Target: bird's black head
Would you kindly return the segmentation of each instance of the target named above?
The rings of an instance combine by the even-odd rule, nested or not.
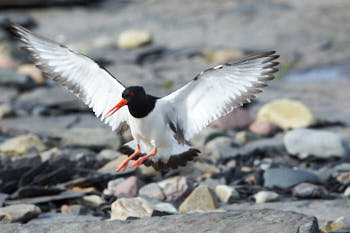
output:
[[[108,111],[105,115],[106,118],[111,116],[121,108],[126,105],[128,106],[129,111],[131,115],[137,118],[141,118],[146,116],[154,109],[155,103],[158,98],[150,95],[147,95],[143,87],[139,86],[132,86],[125,89],[122,94],[122,98],[113,108]]]
[[[125,89],[122,94],[122,99],[123,97],[126,101],[127,99],[127,105],[132,105],[136,103],[134,102],[138,102],[141,101],[146,98],[146,93],[143,87],[139,86],[132,86]]]

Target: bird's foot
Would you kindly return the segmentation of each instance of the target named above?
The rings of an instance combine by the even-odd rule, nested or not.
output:
[[[141,164],[142,166],[142,163],[148,158],[143,158],[146,157],[147,156],[145,156],[143,157],[141,157],[136,160],[130,167],[131,168],[138,168]]]
[[[116,172],[118,172],[122,170],[122,168],[124,172],[125,171],[127,167],[130,160],[130,158],[126,158],[117,168],[116,166]]]
[[[117,168],[116,166],[116,172],[119,172],[122,168],[124,172],[127,168],[129,161],[139,154],[140,152],[140,145],[138,144],[137,143],[137,147],[133,154],[132,154],[127,158],[124,160],[123,161]]]
[[[145,156],[139,158],[129,167],[132,168],[137,168],[146,160],[154,156],[157,152],[157,148],[154,148],[151,153]]]

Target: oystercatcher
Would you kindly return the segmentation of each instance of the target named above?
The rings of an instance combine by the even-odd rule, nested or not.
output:
[[[23,48],[29,52],[33,61],[42,71],[45,75],[60,83],[84,101],[102,121],[111,126],[113,130],[120,130],[125,124],[129,125],[134,140],[128,143],[122,148],[124,152],[133,153],[116,168],[117,172],[126,169],[130,160],[138,158],[131,166],[136,168],[143,163],[148,166],[152,165],[156,170],[164,170],[184,165],[198,155],[200,151],[190,146],[188,142],[192,137],[213,121],[248,102],[267,85],[267,81],[272,80],[279,64],[276,60],[279,56],[273,51],[266,52],[256,55],[247,57],[233,63],[219,65],[201,72],[191,81],[171,94],[161,98],[147,94],[142,86],[126,87],[106,70],[89,58],[70,49],[65,46],[38,35],[16,24],[10,24],[19,41],[23,42]]]

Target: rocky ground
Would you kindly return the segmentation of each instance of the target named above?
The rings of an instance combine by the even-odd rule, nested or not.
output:
[[[0,232],[113,232],[117,229],[124,232],[350,232],[350,226],[350,107],[349,76],[350,66],[349,35],[350,27],[349,2],[345,0],[333,1],[314,0],[306,2],[270,0],[264,1],[211,1],[85,1],[84,6],[76,4],[82,1],[45,1],[18,1],[0,1]],[[41,34],[61,42],[95,59],[128,85],[141,84],[152,94],[162,96],[181,86],[203,69],[255,52],[274,49],[281,55],[281,70],[271,85],[250,104],[215,122],[191,140],[191,144],[202,151],[200,158],[179,169],[160,172],[144,166],[116,174],[114,168],[127,156],[118,152],[119,146],[130,139],[130,133],[116,134],[94,117],[90,110],[75,97],[47,78],[29,62],[27,55],[19,49],[8,30],[8,21],[17,22]],[[70,7],[54,5],[71,2]]]

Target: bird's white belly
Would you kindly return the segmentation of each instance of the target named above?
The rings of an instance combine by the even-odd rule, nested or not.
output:
[[[136,118],[129,114],[128,121],[129,119],[129,124],[132,135],[137,142],[141,141],[151,147],[160,146],[162,145],[166,135],[165,130],[166,132],[166,127],[167,128],[161,114],[155,114],[153,110],[150,114],[143,118]]]

